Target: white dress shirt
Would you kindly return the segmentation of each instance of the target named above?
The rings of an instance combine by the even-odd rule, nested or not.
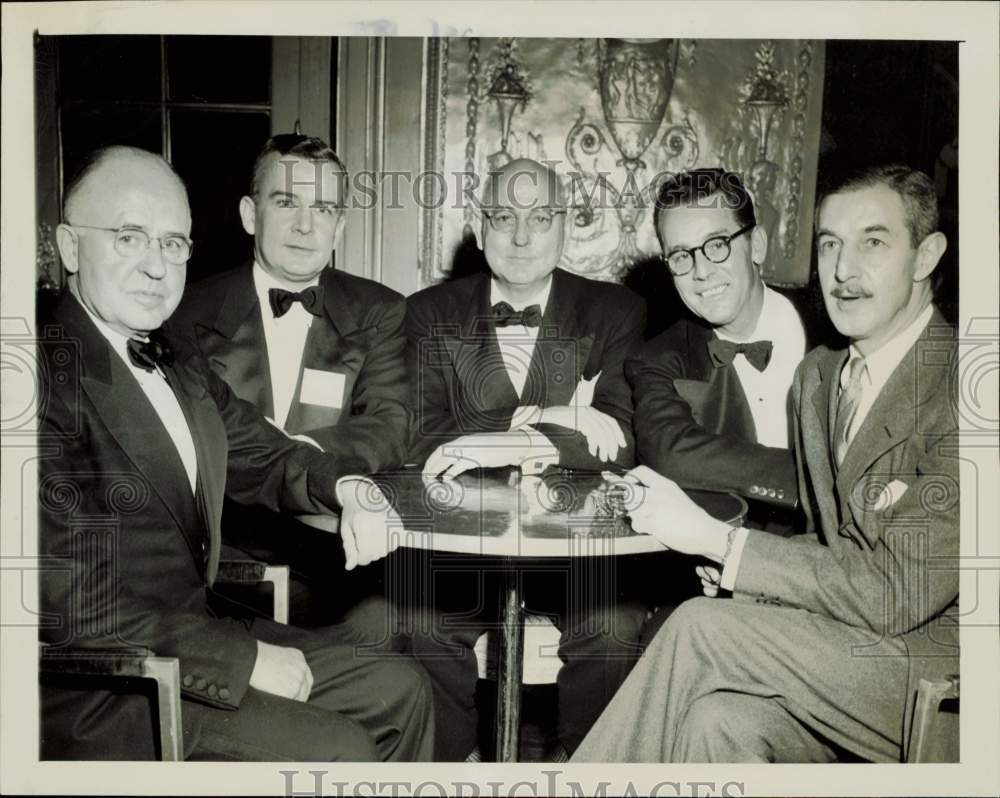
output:
[[[191,432],[178,400],[159,368],[149,371],[134,365],[129,358],[127,348],[128,337],[110,327],[81,303],[84,308],[99,330],[133,375],[163,424],[180,458],[188,478],[192,493],[196,492],[197,478],[197,456]]]
[[[307,335],[314,316],[304,308],[300,302],[294,302],[283,316],[275,318],[271,309],[268,293],[271,288],[290,290],[287,286],[278,281],[255,262],[253,269],[253,279],[260,307],[267,350],[275,424],[283,428],[289,412],[298,380]],[[293,290],[300,291],[318,284],[319,275],[310,282],[298,286]]]
[[[748,402],[753,419],[758,443],[768,447],[789,448],[789,422],[788,401],[795,370],[805,355],[805,336],[800,316],[787,298],[765,286],[762,307],[755,328],[748,337],[740,339],[724,334],[720,329],[715,331],[720,339],[740,343],[768,340],[773,344],[771,359],[763,372],[759,371],[741,353],[735,356],[733,364]]]
[[[933,306],[929,305],[912,323],[880,348],[865,358],[867,368],[862,380],[862,391],[858,406],[851,424],[849,440],[855,435],[892,373],[926,328],[933,313]],[[742,527],[735,533],[733,544],[721,575],[720,586],[730,591],[734,587],[742,553],[749,531]],[[862,356],[853,344],[849,348],[849,356],[840,376],[842,390],[846,384],[848,373],[847,365],[853,356]]]

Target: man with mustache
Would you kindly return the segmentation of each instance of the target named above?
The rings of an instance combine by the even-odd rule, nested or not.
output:
[[[576,755],[581,761],[763,762],[828,762],[845,755],[879,763],[905,759],[917,679],[958,671],[958,570],[948,564],[959,555],[959,481],[954,332],[932,303],[931,276],[947,245],[937,226],[937,201],[933,183],[925,174],[902,165],[868,169],[841,182],[818,205],[816,232],[820,284],[830,319],[851,344],[845,351],[819,346],[799,365],[793,387],[794,439],[806,534],[786,539],[716,522],[695,506],[673,482],[642,465],[627,476],[641,495],[630,508],[633,528],[657,536],[667,547],[702,558],[701,574],[706,595],[683,604],[667,621]],[[732,592],[732,599],[719,598],[720,588]]]
[[[404,359],[404,297],[383,285],[333,268],[332,258],[344,228],[348,199],[348,172],[336,153],[322,139],[286,133],[268,140],[255,161],[249,194],[240,200],[239,213],[246,232],[253,236],[253,260],[190,287],[171,324],[196,341],[211,366],[240,397],[250,402],[289,434],[307,437],[325,450],[361,459],[368,474],[402,464],[408,431],[408,384]],[[227,501],[223,521],[225,542],[258,559],[292,566],[290,609],[293,622],[314,625],[344,620],[366,643],[387,641],[391,626],[391,610],[383,599],[382,565],[344,573],[344,553],[336,538],[284,515]],[[331,580],[331,567],[340,573]]]

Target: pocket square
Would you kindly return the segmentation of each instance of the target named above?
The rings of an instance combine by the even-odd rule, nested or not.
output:
[[[879,493],[875,498],[871,505],[870,509],[875,512],[883,512],[893,506],[904,495],[908,488],[907,484],[899,480],[892,480]]]

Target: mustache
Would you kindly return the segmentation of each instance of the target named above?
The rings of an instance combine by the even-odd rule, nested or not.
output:
[[[870,292],[860,288],[834,287],[829,293],[834,297],[838,299],[853,298],[869,298],[874,295]]]

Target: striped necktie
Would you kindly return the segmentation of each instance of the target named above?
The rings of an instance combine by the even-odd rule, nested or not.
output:
[[[854,356],[848,364],[848,379],[846,385],[842,388],[838,402],[833,437],[833,447],[837,466],[840,466],[849,447],[849,434],[853,420],[856,414],[862,393],[862,379],[866,371],[866,363],[864,357]]]

